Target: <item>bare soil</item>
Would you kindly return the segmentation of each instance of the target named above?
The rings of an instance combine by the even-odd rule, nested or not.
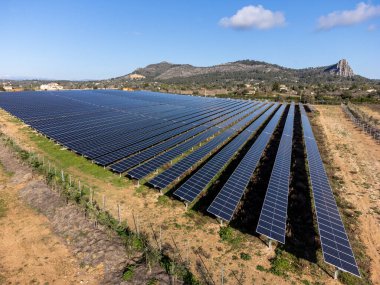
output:
[[[80,262],[61,239],[52,231],[49,220],[45,216],[40,214],[28,206],[20,199],[19,194],[20,189],[25,189],[30,182],[34,179],[31,172],[24,168],[19,168],[17,162],[4,148],[0,148],[0,158],[5,167],[0,167],[0,198],[5,202],[7,210],[4,216],[0,218],[0,284],[97,284],[102,272],[102,268],[81,268]]]
[[[368,105],[355,105],[366,114],[369,116],[373,117],[378,122],[377,125],[378,127],[380,124],[380,105],[375,104],[372,104]]]
[[[122,240],[113,233],[99,226],[95,227],[93,222],[85,218],[84,212],[75,204],[67,204],[65,200],[60,197],[58,193],[49,188],[41,177],[36,176],[29,168],[23,165],[4,144],[0,143],[0,160],[2,167],[0,171],[0,179],[1,183],[0,198],[6,202],[6,216],[0,219],[1,230],[0,235],[0,284],[122,284],[122,276],[126,266],[134,265],[134,274],[128,284],[145,284],[153,278],[162,284],[169,284],[169,277],[161,267],[155,266],[149,274],[141,253],[135,253],[128,257]]]
[[[339,194],[354,205],[353,211],[360,213],[358,235],[366,247],[366,253],[370,259],[371,277],[373,284],[380,284],[380,210],[380,146],[369,136],[364,133],[353,124],[344,114],[339,106],[317,106],[320,115],[315,118],[316,123],[324,130],[326,142],[328,150],[332,157],[332,162],[333,166],[336,170],[335,176],[341,181],[342,187]]]

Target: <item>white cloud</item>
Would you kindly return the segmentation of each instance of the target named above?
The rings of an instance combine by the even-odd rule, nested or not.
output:
[[[268,29],[279,26],[283,26],[285,23],[285,18],[282,12],[275,12],[266,9],[261,5],[256,6],[250,5],[244,7],[236,12],[236,14],[230,17],[225,17],[220,20],[219,24],[224,27],[238,29],[249,29],[253,28],[260,29]]]
[[[371,18],[380,16],[380,5],[376,6],[362,2],[358,4],[354,10],[336,11],[329,14],[325,16],[321,16],[318,20],[318,29],[323,30],[328,30],[338,26],[347,26],[352,25],[363,22]]]

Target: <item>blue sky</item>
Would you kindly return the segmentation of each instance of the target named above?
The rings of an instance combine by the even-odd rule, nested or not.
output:
[[[333,64],[342,58],[347,58],[355,73],[371,78],[380,78],[380,1],[365,2],[346,0],[315,0],[249,1],[227,0],[143,0],[135,1],[83,0],[79,1],[69,0],[56,1],[50,0],[2,0],[0,7],[0,77],[23,77],[69,79],[104,79],[129,73],[136,68],[166,60],[175,63],[188,63],[198,66],[204,66],[244,59],[261,60],[289,67],[298,68]]]

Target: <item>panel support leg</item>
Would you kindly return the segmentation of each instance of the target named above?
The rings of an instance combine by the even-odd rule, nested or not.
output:
[[[273,242],[273,240],[271,239],[269,239],[269,243],[268,244],[269,250],[272,250]]]
[[[339,269],[337,268],[335,268],[334,277],[335,280],[337,280],[339,275]]]
[[[188,202],[184,202],[185,206],[185,210],[187,211],[188,207]]]
[[[140,184],[138,179],[137,182],[137,187],[140,187]]]
[[[220,219],[220,224],[221,228],[223,225],[223,221],[224,220]]]

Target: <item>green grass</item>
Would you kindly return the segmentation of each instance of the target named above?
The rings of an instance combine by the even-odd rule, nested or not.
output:
[[[122,280],[124,281],[128,281],[132,280],[132,279],[134,275],[135,266],[133,265],[131,265],[127,267],[124,271],[122,276]]]
[[[92,163],[87,159],[72,152],[67,150],[61,150],[62,146],[56,144],[48,139],[33,132],[29,131],[28,133],[31,141],[35,143],[39,149],[45,153],[53,165],[54,165],[60,169],[66,170],[71,167],[73,167],[77,169],[86,175],[93,176],[107,183],[111,183],[113,186],[121,188],[121,187],[125,187],[131,184],[129,180],[122,176],[121,178],[107,170],[97,165]]]
[[[243,260],[247,261],[252,259],[250,255],[246,253],[242,252],[241,254],[240,252],[240,258]]]
[[[261,265],[257,265],[256,268],[256,269],[260,271],[264,272],[268,271]]]
[[[234,248],[238,248],[244,241],[244,240],[243,236],[229,226],[225,226],[227,227],[221,227],[219,231],[219,235],[221,239],[222,242],[225,242],[229,244]]]
[[[278,276],[280,276],[287,277],[289,272],[296,272],[296,268],[294,267],[296,260],[296,258],[292,255],[291,254],[281,250],[281,249],[277,248],[276,251],[276,256],[272,259],[271,260],[271,267],[269,271],[274,274]]]

